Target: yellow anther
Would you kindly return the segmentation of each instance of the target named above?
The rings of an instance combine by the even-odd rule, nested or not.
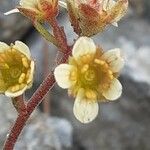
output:
[[[25,84],[20,84],[19,87],[19,89],[23,89],[25,86]]]
[[[95,59],[94,62],[98,64],[103,65],[105,64],[105,61],[97,59]]]
[[[90,54],[85,54],[87,55],[82,56],[81,61],[82,59],[82,62],[86,63],[90,61],[92,57],[91,56]]]
[[[70,80],[75,81],[77,80],[77,75],[76,71],[72,71],[70,75]]]
[[[114,73],[110,70],[108,70],[108,74],[111,75]]]
[[[82,73],[86,72],[89,68],[89,65],[87,64],[83,66],[81,70],[81,74]]]
[[[11,91],[14,92],[18,91],[20,88],[19,89],[19,84],[16,85],[12,87],[11,86]]]
[[[111,75],[113,74],[109,75],[109,77],[112,81],[113,78],[113,75]]]
[[[106,69],[109,67],[107,63],[105,63],[104,66],[105,70]]]
[[[88,99],[95,100],[97,99],[97,95],[95,91],[91,90],[86,90],[85,94]]]
[[[9,69],[9,65],[5,63],[5,65],[4,65],[6,69]]]
[[[25,68],[28,68],[29,66],[28,61],[26,57],[23,57],[22,59],[22,63]]]
[[[20,76],[18,81],[19,83],[20,84],[24,82],[26,76],[25,73],[22,73]]]
[[[5,63],[6,64],[1,63],[0,66],[0,68],[5,69],[9,69],[9,65]]]

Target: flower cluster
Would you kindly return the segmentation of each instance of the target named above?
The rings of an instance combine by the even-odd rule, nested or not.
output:
[[[68,90],[69,95],[75,97],[73,111],[76,118],[83,123],[88,123],[95,119],[98,113],[98,102],[103,102],[116,100],[121,96],[122,90],[122,86],[117,78],[124,65],[124,60],[119,49],[117,48],[104,53],[103,49],[95,45],[94,41],[89,37],[103,31],[106,27],[106,26],[111,24],[115,26],[118,26],[117,22],[125,15],[128,7],[128,0],[66,0],[66,3],[59,0],[20,0],[20,6],[4,14],[8,15],[9,13],[20,12],[25,16],[31,19],[35,27],[43,36],[61,49],[65,47],[63,52],[67,57],[72,51],[72,56],[69,57],[68,64],[62,64],[56,67],[54,71],[54,75],[57,83],[61,87]],[[14,97],[22,94],[25,90],[31,86],[33,78],[34,68],[34,62],[31,58],[29,50],[27,46],[21,42],[17,41],[14,45],[9,46],[4,43],[0,42],[0,92],[8,96]],[[57,24],[56,17],[59,10],[58,5],[64,7],[68,10],[69,18],[75,32],[80,36],[73,46],[72,50],[70,49],[72,46],[67,45],[66,36],[62,27]],[[53,29],[53,35],[43,27],[43,22],[47,22]]]
[[[54,72],[55,77],[57,82],[59,86],[65,89],[68,88],[69,94],[76,97],[73,110],[75,117],[83,123],[87,123],[93,120],[97,116],[98,112],[98,106],[97,102],[102,102],[106,99],[111,101],[115,100],[121,96],[122,90],[122,86],[120,82],[119,82],[117,78],[120,71],[124,65],[124,60],[121,55],[120,49],[114,49],[107,51],[109,52],[104,53],[101,48],[97,47],[94,43],[92,39],[85,37],[80,37],[76,42],[73,48],[72,53],[73,56],[69,58],[69,64],[62,64],[57,67]]]
[[[34,62],[31,58],[31,55],[29,49],[25,44],[20,41],[16,41],[15,44],[12,44],[9,46],[3,42],[0,42],[0,93],[4,94],[7,96],[12,97],[16,97],[23,94],[25,90],[31,87],[32,86],[34,70]]]

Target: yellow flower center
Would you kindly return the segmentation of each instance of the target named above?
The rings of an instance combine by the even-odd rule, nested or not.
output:
[[[9,90],[12,92],[15,92],[23,88],[24,88],[27,83],[27,82],[29,75],[28,75],[31,69],[30,66],[31,61],[23,54],[17,50],[13,49],[10,49],[1,53],[0,54],[0,80],[3,84],[0,85],[0,90],[4,92],[4,91]]]
[[[76,95],[79,89],[82,88],[85,90],[85,95],[87,98],[88,99],[94,100],[95,99],[100,99],[104,96],[102,96],[102,92],[108,89],[112,80],[114,77],[115,76],[111,70],[108,63],[104,60],[101,59],[101,55],[97,55],[93,56],[88,54],[87,55],[81,56],[77,63],[73,57],[69,60],[69,64],[74,65],[77,70],[78,71],[73,70],[71,74],[70,78],[73,82],[73,79],[76,80],[76,84],[71,89],[71,93],[73,93],[73,95]]]
[[[95,71],[93,70],[88,70],[87,72],[86,70],[85,76],[85,80],[89,81],[93,81],[94,80],[96,75],[95,76]]]

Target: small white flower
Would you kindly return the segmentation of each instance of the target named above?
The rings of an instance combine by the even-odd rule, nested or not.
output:
[[[122,86],[117,77],[120,71],[124,65],[124,61],[120,53],[119,49],[108,50],[110,51],[103,53],[102,49],[98,48],[94,43],[92,39],[85,37],[80,37],[76,42],[73,47],[72,54],[73,56],[69,58],[69,64],[62,64],[56,67],[54,73],[56,81],[60,87],[65,88],[63,89],[68,89],[68,93],[76,97],[73,110],[74,114],[77,119],[83,123],[88,123],[95,119],[98,113],[98,102],[102,102],[106,100],[111,100],[109,101],[115,100],[121,96],[122,90]]]
[[[75,32],[80,35],[85,36],[91,36],[98,33],[103,31],[107,25],[111,24],[117,27],[118,26],[117,22],[124,16],[127,10],[128,6],[128,0],[85,0],[66,0],[67,4],[67,7],[70,19],[71,22]]]
[[[20,6],[19,6],[15,9],[9,11],[3,14],[8,15],[14,13],[20,12],[24,15],[32,19],[32,20],[36,19],[37,20],[42,20],[49,15],[49,16],[52,15],[57,15],[58,9],[58,4],[62,7],[66,8],[67,6],[65,2],[58,0],[60,1],[56,0],[51,1],[53,0],[20,0]]]
[[[16,41],[14,45],[12,44],[9,46],[3,42],[0,42],[0,93],[10,97],[16,97],[23,94],[24,93],[26,89],[30,88],[32,86],[34,71],[35,64],[33,60],[32,61],[30,51],[29,49],[24,43],[20,41]]]

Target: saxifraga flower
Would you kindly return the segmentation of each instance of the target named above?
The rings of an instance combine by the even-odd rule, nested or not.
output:
[[[34,61],[31,58],[31,56],[29,48],[22,42],[20,41],[16,41],[15,44],[11,44],[9,47],[6,43],[2,42],[0,42],[0,93],[10,97],[16,97],[23,94],[25,91],[27,89],[31,87],[33,82],[33,78],[35,65]]]
[[[17,8],[5,13],[5,15],[8,15],[12,13],[20,12],[27,17],[34,21],[36,20],[37,21],[42,21],[48,18],[50,18],[54,16],[57,16],[58,12],[58,4],[63,7],[66,7],[66,3],[62,2],[64,1],[52,0],[21,0],[20,2],[20,6],[17,6]]]
[[[124,16],[127,10],[128,6],[128,0],[116,0],[118,1],[112,0],[67,0],[67,7],[71,22],[75,32],[79,35],[86,36],[91,36],[98,33],[103,31],[107,25],[112,24],[116,26],[117,26],[117,22]]]
[[[99,107],[98,106],[98,102],[113,101],[120,97],[122,92],[122,86],[117,78],[121,69],[124,65],[124,60],[121,55],[120,49],[113,49],[108,51],[104,53],[101,48],[97,47],[94,43],[92,39],[85,37],[80,37],[76,42],[74,46],[73,45],[72,55],[69,59],[68,64],[62,64],[56,67],[54,73],[56,81],[60,87],[65,88],[63,89],[68,89],[68,93],[73,96],[76,97],[73,110],[74,114],[77,119],[83,123],[87,123],[92,121],[97,116]]]

